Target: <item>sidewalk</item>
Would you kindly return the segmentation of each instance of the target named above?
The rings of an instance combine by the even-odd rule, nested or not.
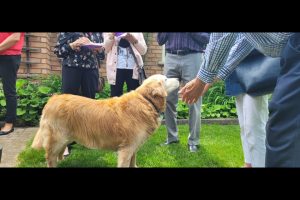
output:
[[[38,128],[36,127],[30,127],[26,128],[15,128],[15,131],[5,136],[0,136],[0,144],[3,148],[2,153],[2,157],[0,165],[0,169],[2,167],[16,167],[17,163],[17,157],[20,152],[25,148],[26,144],[29,140],[33,138],[33,137],[36,133]]]

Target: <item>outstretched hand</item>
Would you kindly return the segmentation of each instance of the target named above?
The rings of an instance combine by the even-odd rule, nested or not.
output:
[[[181,95],[182,93],[182,99],[185,103],[192,104],[196,102],[203,94],[203,92],[205,88],[205,83],[201,80],[197,78],[195,78],[186,84],[179,92]]]

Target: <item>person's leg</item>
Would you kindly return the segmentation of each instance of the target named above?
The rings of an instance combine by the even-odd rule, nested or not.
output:
[[[202,98],[198,98],[200,99],[195,103],[191,105],[187,105],[189,106],[189,129],[190,133],[188,139],[188,145],[199,145],[200,141],[200,134],[201,114],[201,110]],[[182,57],[182,68],[181,66],[182,73],[182,77],[181,77],[184,83],[185,84],[195,78],[196,75],[199,70],[201,65],[203,61],[203,54],[201,53],[197,53],[193,54],[190,54]]]
[[[247,140],[247,138],[245,134],[245,120],[246,116],[244,116],[244,108],[245,108],[244,104],[244,100],[245,94],[241,94],[241,95],[236,96],[236,106],[239,123],[240,129],[241,139],[244,156],[245,167],[252,167],[251,163],[252,163],[251,159],[248,145]]]
[[[266,132],[266,125],[268,118],[268,95],[253,97],[246,94],[243,101],[244,119],[244,133],[246,137],[246,141],[248,145],[248,149],[251,160],[252,167],[265,167],[265,158],[266,150],[265,146]]]
[[[111,97],[116,97],[116,96],[118,97],[122,95],[123,93],[123,89],[125,78],[124,73],[122,69],[117,69],[116,77],[116,81],[115,85],[110,85],[111,91]]]
[[[6,114],[5,123],[1,130],[2,131],[6,133],[12,131],[13,131],[13,124],[15,123],[16,119],[17,101],[16,84],[17,76],[17,72],[19,68],[21,59],[21,56],[15,55],[17,56],[0,56],[0,69],[1,67],[0,73],[2,80],[4,93],[6,100]]]
[[[133,79],[132,77],[133,73],[133,70],[126,70],[126,80],[127,88],[127,92],[131,92],[129,91],[134,90],[139,87],[139,81],[137,79]]]
[[[64,94],[68,94],[79,95],[79,90],[81,85],[82,75],[82,70],[78,68],[67,67],[63,66],[62,69],[62,93]],[[71,151],[72,147],[73,144],[76,144],[74,143],[67,145],[67,147],[65,150],[64,155],[65,157],[69,155]]]
[[[79,89],[81,84],[82,74],[81,69],[63,66],[62,69],[62,93],[67,94],[79,95]]]
[[[82,74],[81,87],[82,96],[87,97],[93,99],[95,99],[95,95],[97,91],[98,87],[99,77],[99,70],[97,69],[93,69],[89,70],[82,70]]]
[[[165,120],[167,131],[167,139],[166,144],[179,141],[178,135],[177,118],[177,112],[176,110],[178,102],[178,89],[175,90],[168,94],[165,115]],[[169,54],[167,53],[165,60],[164,71],[164,75],[168,77],[169,78],[180,78],[180,68],[179,70],[180,57],[175,55]]]
[[[272,100],[269,105],[270,116],[267,125],[266,150],[266,167],[300,167],[300,108],[299,104],[300,98],[300,50],[300,33],[292,35],[282,54],[282,61],[281,59],[282,68],[281,73],[277,81],[275,89],[273,93]]]

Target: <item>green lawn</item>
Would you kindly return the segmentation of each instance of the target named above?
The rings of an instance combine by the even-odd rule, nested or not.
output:
[[[188,125],[179,125],[179,135],[180,143],[167,146],[161,146],[166,137],[166,126],[161,126],[157,131],[139,150],[137,156],[137,165],[144,168],[153,167],[207,167],[211,168],[216,167],[241,167],[243,164],[243,155],[240,138],[239,129],[238,125],[202,125],[200,139],[200,151],[196,153],[190,153],[187,149]],[[116,152],[97,150],[90,150],[75,144],[71,155],[59,163],[58,167],[117,167],[117,156]],[[27,145],[26,149],[18,156],[19,162],[18,167],[46,167],[44,155],[44,151],[37,151],[30,148],[31,140]]]

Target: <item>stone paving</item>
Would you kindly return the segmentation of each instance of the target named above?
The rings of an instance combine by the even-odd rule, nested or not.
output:
[[[26,143],[36,134],[38,128],[36,127],[31,127],[27,128],[15,128],[15,131],[9,134],[10,135],[0,136],[0,146],[2,146],[2,156],[1,160],[0,167],[16,167],[17,165],[17,157],[20,152],[26,147]]]

